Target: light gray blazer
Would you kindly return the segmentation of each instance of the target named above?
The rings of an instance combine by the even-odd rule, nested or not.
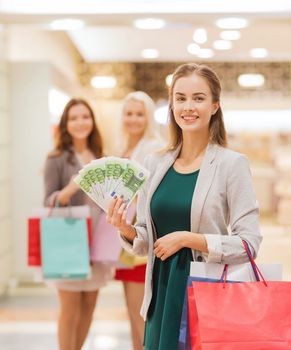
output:
[[[73,175],[76,175],[82,167],[77,158],[74,152],[73,156],[72,163],[68,160],[69,155],[69,151],[63,151],[60,155],[52,157],[47,158],[45,163],[44,172],[44,181],[45,195],[44,202],[45,206],[50,206],[52,198],[57,191],[61,191],[64,187],[68,185]],[[73,206],[83,205],[87,204],[87,196],[82,190],[78,190],[71,198],[70,203]]]
[[[200,170],[192,200],[191,213],[191,232],[204,234],[207,242],[209,253],[205,254],[198,251],[192,251],[194,260],[226,264],[236,264],[248,261],[247,255],[241,242],[242,238],[248,242],[255,256],[256,256],[262,239],[259,227],[259,212],[248,161],[245,156],[231,150],[213,144],[209,144],[206,151]],[[148,255],[148,260],[146,272],[146,280],[144,300],[141,311],[141,315],[146,318],[152,295],[152,277],[154,260],[153,247],[156,238],[156,234],[150,211],[150,202],[155,191],[168,170],[173,164],[179,153],[180,149],[161,155],[149,155],[144,166],[149,169],[151,174],[150,178],[138,197],[137,222],[135,226],[137,235],[132,244],[127,241],[121,236],[122,246],[130,252],[137,255]]]
[[[72,162],[69,162],[69,151],[64,151],[59,155],[54,157],[50,157],[46,159],[44,170],[44,184],[45,192],[44,205],[49,207],[52,203],[52,200],[57,192],[62,190],[70,182],[73,175],[77,175],[82,166],[79,161],[75,153],[73,153]],[[80,189],[71,197],[69,205],[72,206],[76,206],[89,205],[91,208],[92,225],[94,230],[101,212],[102,210]]]

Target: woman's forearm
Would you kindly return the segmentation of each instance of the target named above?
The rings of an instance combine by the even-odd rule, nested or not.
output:
[[[58,195],[57,200],[58,201],[60,205],[67,205],[69,202],[72,196],[74,195],[75,191],[73,191],[71,187],[68,185],[61,190]]]
[[[208,248],[206,239],[204,235],[187,231],[184,231],[182,236],[181,241],[182,246],[186,248],[190,248],[194,250],[198,250],[205,253],[208,253]]]
[[[130,243],[132,243],[135,238],[137,235],[136,230],[133,225],[132,225],[127,228],[123,230],[120,230],[121,235]]]

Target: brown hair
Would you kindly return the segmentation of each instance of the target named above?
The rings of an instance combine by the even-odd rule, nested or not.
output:
[[[63,151],[69,151],[69,157],[68,159],[70,163],[74,163],[73,162],[72,138],[67,130],[68,117],[70,109],[74,106],[79,105],[83,105],[89,110],[93,123],[93,127],[91,132],[87,139],[88,143],[88,147],[92,152],[96,158],[100,158],[103,154],[102,139],[100,133],[96,124],[94,113],[92,109],[88,103],[84,100],[80,98],[72,98],[66,105],[64,109],[56,132],[55,141],[55,150],[49,154],[49,157],[59,156]]]
[[[171,84],[169,88],[169,98],[170,102],[169,111],[169,120],[170,136],[168,145],[166,150],[174,150],[181,144],[182,140],[182,131],[175,121],[172,108],[173,104],[173,91],[176,81],[180,78],[189,76],[195,73],[199,76],[205,79],[211,91],[212,97],[213,102],[219,102],[220,100],[221,86],[220,81],[217,75],[213,70],[208,67],[204,65],[200,65],[193,63],[190,63],[179,66],[174,72]],[[227,138],[223,119],[223,115],[220,105],[215,114],[211,118],[209,125],[210,137],[210,142],[217,144],[226,148],[227,144]]]

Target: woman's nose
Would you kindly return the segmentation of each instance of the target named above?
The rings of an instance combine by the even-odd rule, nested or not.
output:
[[[184,110],[194,111],[193,110],[195,109],[195,105],[194,101],[190,100],[189,100],[185,102],[184,106]]]

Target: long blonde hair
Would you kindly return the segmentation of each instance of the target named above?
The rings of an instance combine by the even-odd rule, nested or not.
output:
[[[122,113],[123,115],[126,104],[131,100],[140,102],[144,105],[145,113],[146,121],[147,121],[145,130],[142,139],[152,140],[153,139],[162,139],[158,131],[158,126],[154,118],[154,114],[156,106],[152,99],[149,95],[142,91],[136,91],[130,93],[124,98],[122,106]],[[125,152],[128,146],[129,138],[130,137],[128,132],[124,126],[122,120],[121,116],[121,133],[119,136],[120,141],[118,145],[118,152],[121,156]]]
[[[181,78],[196,74],[201,77],[205,79],[211,91],[212,97],[212,102],[219,102],[220,100],[221,86],[220,81],[216,73],[212,69],[205,65],[200,65],[193,63],[190,63],[179,66],[174,72],[171,84],[169,88],[169,98],[170,102],[169,111],[169,141],[165,151],[174,150],[182,143],[182,131],[176,122],[174,116],[172,106],[173,108],[173,91],[176,81]],[[227,146],[227,137],[223,119],[223,115],[220,105],[215,114],[211,118],[209,125],[210,138],[210,142],[225,147]]]

